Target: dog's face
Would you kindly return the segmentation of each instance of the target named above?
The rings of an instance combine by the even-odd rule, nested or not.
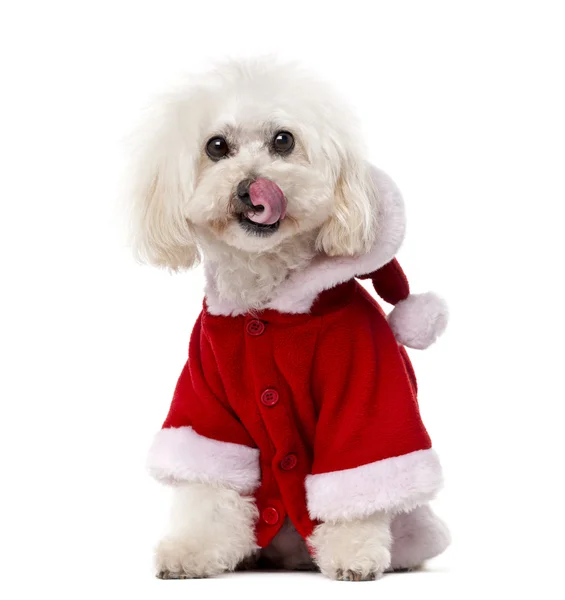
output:
[[[349,255],[364,252],[374,241],[377,204],[353,119],[328,88],[297,68],[263,63],[229,64],[195,81],[191,87],[176,94],[163,102],[143,145],[136,177],[137,236],[142,256],[150,262],[175,269],[191,266],[198,257],[198,247],[204,239],[217,241],[246,252],[255,253],[274,251],[287,238],[310,232],[318,250],[330,255]]]
[[[309,156],[308,135],[297,122],[288,116],[275,119],[268,108],[250,103],[230,114],[229,118],[219,116],[201,138],[194,191],[186,209],[187,218],[197,228],[207,229],[229,245],[252,252],[269,250],[289,236],[321,227],[330,214],[334,187],[332,179],[321,165],[315,165]],[[266,193],[256,192],[256,182],[268,181]],[[258,222],[267,209],[271,214],[270,223]]]

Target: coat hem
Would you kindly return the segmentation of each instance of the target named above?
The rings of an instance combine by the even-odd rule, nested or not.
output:
[[[443,482],[441,468],[438,457],[434,450],[427,449],[363,465],[355,468],[307,476],[305,484],[306,488],[309,514],[311,518],[324,521],[362,518],[378,511],[387,511],[396,513],[407,512],[430,501],[441,488]]]

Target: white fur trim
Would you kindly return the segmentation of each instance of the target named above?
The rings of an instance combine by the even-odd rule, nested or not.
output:
[[[243,493],[250,493],[258,486],[260,477],[259,458],[259,450],[242,445],[214,440],[200,435],[190,427],[161,429],[156,435],[149,452],[147,462],[147,469],[154,478],[164,483],[194,482],[225,486]]]
[[[399,343],[414,349],[425,349],[435,342],[438,337],[444,332],[448,321],[448,310],[446,302],[434,293],[429,292],[421,294],[413,294],[396,304],[388,317],[388,322]]]
[[[388,175],[375,167],[371,166],[371,176],[378,191],[379,203],[379,231],[376,244],[371,251],[361,256],[351,257],[334,257],[320,256],[312,261],[307,268],[291,276],[277,288],[276,297],[264,307],[286,313],[308,313],[319,293],[351,279],[377,270],[394,258],[404,238],[405,230],[405,212],[402,197],[396,185]],[[208,311],[216,315],[235,315],[247,312],[240,307],[234,306],[220,298],[213,282],[213,273],[207,269],[208,283],[206,289],[206,299]]]
[[[345,470],[306,476],[306,487],[309,513],[312,518],[322,520],[354,519],[364,517],[381,510],[397,512],[408,511],[431,500],[442,486],[442,477],[441,468],[437,454],[432,449],[418,451]]]
[[[449,530],[445,524],[431,509],[427,504],[419,507],[408,513],[402,513],[395,516],[391,525],[391,530],[393,541],[391,553],[392,555],[391,570],[419,567],[423,562],[440,554],[448,547],[451,541]]]

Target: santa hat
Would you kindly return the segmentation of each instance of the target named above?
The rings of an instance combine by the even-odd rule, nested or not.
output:
[[[393,259],[378,270],[360,277],[362,279],[371,279],[375,290],[382,299],[395,306],[388,316],[389,324],[400,344],[417,349],[426,349],[443,333],[447,325],[448,317],[447,305],[443,299],[433,292],[418,294],[411,294],[407,278],[397,260]]]

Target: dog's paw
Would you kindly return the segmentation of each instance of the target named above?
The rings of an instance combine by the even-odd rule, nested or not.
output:
[[[391,543],[389,517],[381,512],[368,518],[356,520],[339,522],[326,522],[318,526],[310,539],[310,543],[314,550],[315,558],[322,573],[332,579],[343,581],[366,581],[378,579],[390,567],[391,561],[390,547]]]
[[[377,579],[377,573],[373,572],[369,572],[368,574],[365,574],[350,570],[337,569],[335,579],[339,581],[371,581]]]
[[[230,555],[229,549],[223,552],[218,552],[218,548],[209,548],[196,544],[194,540],[170,537],[165,537],[157,546],[155,556],[156,576],[160,579],[187,579],[211,577],[233,569],[237,566],[237,557]]]
[[[194,578],[182,572],[172,572],[168,570],[162,570],[157,572],[156,577],[159,579],[167,580],[171,579],[175,580],[184,579],[189,579]]]
[[[360,554],[340,555],[341,553],[336,554],[327,558],[320,566],[321,572],[328,577],[340,581],[372,581],[380,578],[388,568],[390,564],[390,553],[387,547],[376,547],[374,544],[369,553],[366,551]]]

